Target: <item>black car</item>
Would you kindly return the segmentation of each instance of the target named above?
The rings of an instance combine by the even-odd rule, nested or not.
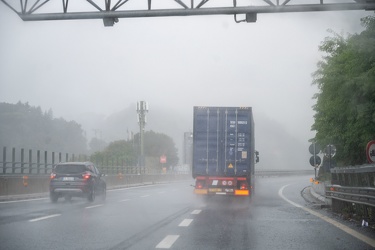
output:
[[[95,199],[96,195],[101,195],[102,199],[104,200],[106,196],[106,184],[102,177],[104,176],[94,165],[92,162],[67,162],[57,164],[53,169],[50,178],[50,184],[49,188],[50,192],[50,197],[51,201],[55,203],[61,197],[65,197],[66,200],[69,200],[73,197],[85,197],[92,203]]]

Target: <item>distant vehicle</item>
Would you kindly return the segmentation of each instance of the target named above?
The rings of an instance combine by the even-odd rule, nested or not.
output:
[[[105,176],[90,162],[67,162],[65,163],[59,163],[54,167],[50,176],[50,184],[49,188],[50,192],[50,199],[53,203],[57,202],[60,197],[65,197],[66,200],[69,200],[73,197],[83,197],[88,199],[88,201],[93,202],[97,194],[101,196],[104,201],[106,197],[106,184],[102,177]]]
[[[217,195],[240,196],[250,197],[254,191],[254,169],[255,163],[259,161],[258,154],[255,150],[254,133],[254,123],[251,107],[194,107],[193,136],[193,155],[192,174],[196,181],[194,192],[199,195]]]

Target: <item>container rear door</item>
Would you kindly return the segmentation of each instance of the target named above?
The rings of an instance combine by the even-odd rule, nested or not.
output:
[[[194,122],[193,145],[193,176],[204,175],[215,176],[242,176],[250,174],[251,158],[252,147],[253,143],[251,130],[252,120],[251,108],[215,107],[194,107]]]
[[[253,157],[252,151],[253,139],[251,131],[252,123],[252,117],[251,108],[227,108],[223,111],[224,115],[223,117],[224,119],[223,123],[224,127],[224,162],[225,162],[224,171],[228,176],[245,176],[250,174],[251,161]]]
[[[193,175],[218,175],[220,170],[219,167],[220,139],[220,111],[218,108],[198,107],[194,107],[194,121],[193,144]]]

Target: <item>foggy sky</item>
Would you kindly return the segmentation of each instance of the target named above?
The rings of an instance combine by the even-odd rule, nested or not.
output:
[[[175,111],[192,118],[193,106],[205,105],[216,106],[253,106],[256,127],[262,127],[257,121],[257,116],[265,117],[279,125],[304,146],[298,154],[306,155],[306,164],[309,156],[307,140],[315,136],[310,130],[313,120],[312,105],[316,102],[311,98],[317,91],[316,87],[311,85],[312,79],[311,74],[317,69],[316,64],[323,57],[317,47],[329,35],[327,28],[340,33],[359,33],[362,29],[359,18],[373,13],[361,11],[306,13],[259,14],[257,22],[236,24],[231,16],[210,16],[122,19],[113,27],[103,27],[102,20],[24,22],[0,2],[0,102],[16,103],[20,101],[39,106],[44,110],[52,109],[55,117],[78,120],[84,114],[91,113],[105,117],[120,111],[141,100],[148,101],[151,113],[153,106],[170,110],[172,115]],[[257,144],[270,143],[258,138]]]

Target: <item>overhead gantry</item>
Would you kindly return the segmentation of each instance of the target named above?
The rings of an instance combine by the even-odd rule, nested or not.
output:
[[[355,10],[364,10],[375,11],[375,0],[271,0],[169,0],[117,0],[113,1],[109,0],[75,0],[71,1],[67,0],[0,0],[3,3],[19,15],[22,20],[27,21],[58,20],[95,19],[102,19],[105,26],[112,26],[122,18],[160,17],[175,16],[221,15],[233,15],[236,22],[256,22],[258,13],[275,13],[298,12],[332,11]],[[240,21],[237,15],[243,15]]]

